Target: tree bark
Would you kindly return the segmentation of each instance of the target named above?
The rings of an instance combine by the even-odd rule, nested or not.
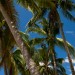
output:
[[[16,43],[20,49],[23,55],[26,62],[26,64],[31,74],[32,75],[40,75],[37,67],[35,63],[30,56],[27,50],[27,48],[26,48],[24,43],[20,35],[18,29],[14,26],[17,26],[15,24],[10,18],[6,12],[4,8],[1,3],[0,1],[0,10],[7,23],[10,30],[13,36],[15,41],[16,41]]]
[[[5,75],[8,75],[6,64],[7,63],[3,63],[4,67],[4,71]]]
[[[54,75],[58,75],[57,72],[57,70],[56,59],[54,51],[54,46],[51,47],[51,45],[49,45],[48,50],[48,59],[50,54],[52,55],[52,58],[53,62],[51,63],[53,63]],[[48,65],[47,64],[47,66],[48,66]]]
[[[52,52],[52,54],[54,66],[55,75],[58,75],[57,72],[56,62],[54,54],[54,52]]]
[[[72,75],[75,75],[73,64],[71,58],[68,46],[67,45],[65,36],[63,30],[62,24],[60,22],[60,33],[61,33],[64,44],[66,52],[67,52],[68,59],[70,64],[71,72],[72,70]]]
[[[52,46],[51,52],[53,61],[53,65],[54,71],[54,75],[58,75],[57,72],[57,70],[56,59],[54,51],[54,46]]]

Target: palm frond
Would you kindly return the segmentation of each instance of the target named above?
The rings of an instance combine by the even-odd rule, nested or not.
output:
[[[60,73],[62,75],[66,75],[66,71],[64,67],[61,65],[63,64],[57,63],[57,69],[58,73]]]
[[[47,53],[48,55],[47,51],[48,52],[46,47],[38,49],[39,51],[40,56],[42,57],[42,61],[45,61],[49,59]]]
[[[39,23],[44,26],[48,26],[48,24],[49,24],[47,19],[43,17],[42,16],[42,21],[40,22]]]
[[[56,45],[59,46],[59,47],[64,49],[65,51],[65,47],[64,44],[63,39],[60,38],[56,38]],[[66,41],[68,47],[71,55],[74,57],[75,57],[75,49],[70,43]]]
[[[44,18],[42,18],[42,21],[38,22],[42,25],[42,29],[47,33],[45,34],[48,34],[49,26],[48,20]]]
[[[41,43],[46,39],[44,38],[34,38],[30,40],[30,43],[34,45],[37,45]]]
[[[29,34],[27,33],[26,33],[19,31],[20,35],[21,35],[22,39],[28,42],[29,38]]]
[[[0,27],[2,27],[5,23],[5,21],[3,20],[1,21],[0,22]]]
[[[64,1],[59,0],[59,2],[58,2],[61,8],[64,9],[69,10],[70,11],[75,10],[75,3],[74,2],[70,0]]]
[[[19,71],[22,75],[25,74],[25,69],[26,71],[25,66],[26,66],[25,61],[22,54],[21,55],[21,51],[18,49],[13,53],[13,57],[17,66],[17,67],[19,70]]]
[[[68,11],[67,10],[63,11],[64,16],[71,20],[71,21],[75,21],[75,17]]]
[[[35,51],[33,56],[32,57],[34,61],[35,61],[38,66],[39,64],[39,62],[42,61],[42,58],[38,51]]]
[[[46,0],[35,0],[35,1],[40,8],[48,8],[46,9],[50,8],[54,8],[55,6],[55,5],[52,1]]]
[[[16,62],[19,62],[23,65],[25,65],[25,61],[21,52],[18,48],[17,50],[15,50],[14,54],[13,52],[13,57]]]
[[[17,19],[17,13],[14,6],[13,1],[14,0],[0,0],[2,4],[6,10],[7,13],[12,20],[16,25],[17,22],[18,17]]]
[[[57,58],[56,61],[61,64],[63,63],[64,59],[62,58]]]
[[[32,27],[34,28],[29,28],[28,27],[27,32],[32,32],[37,33],[41,35],[46,35],[46,33],[43,29],[39,28],[36,28]]]
[[[59,3],[61,8],[64,15],[64,16],[73,21],[75,21],[75,18],[71,13],[72,10],[75,10],[75,5],[72,1],[68,0],[69,1],[60,1],[60,3]]]
[[[33,15],[33,16],[29,22],[29,23],[32,27],[34,24],[35,23],[40,20],[41,20],[41,18],[45,15],[46,11],[47,10],[42,8],[39,10],[40,11]]]
[[[32,23],[32,21],[30,20],[27,25],[27,27],[35,27],[40,28],[36,23]]]
[[[34,1],[35,0],[17,0],[18,2],[19,3],[24,7],[33,13],[35,13],[39,11],[39,9]]]
[[[26,47],[29,51],[31,47],[30,48],[29,39],[29,35],[26,33],[20,31],[19,33],[20,33],[25,45],[26,45]]]

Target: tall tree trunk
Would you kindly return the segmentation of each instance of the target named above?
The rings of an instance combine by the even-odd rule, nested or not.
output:
[[[57,70],[56,65],[56,60],[55,59],[53,51],[52,53],[53,59],[54,67],[55,75],[57,75],[57,71],[56,68]]]
[[[0,10],[7,23],[10,30],[14,38],[14,40],[15,40],[23,55],[26,62],[26,64],[31,74],[32,75],[39,75],[39,72],[37,67],[35,63],[30,56],[27,50],[27,48],[26,48],[24,43],[16,27],[14,26],[16,26],[14,22],[13,24],[13,22],[9,17],[1,3],[0,1]]]
[[[67,52],[68,59],[70,64],[71,72],[72,70],[72,75],[75,75],[74,68],[71,58],[68,46],[67,45],[65,36],[63,30],[62,24],[60,22],[60,30],[64,44],[66,52]]]
[[[54,46],[51,47],[51,45],[49,45],[48,50],[48,59],[51,53],[52,60],[54,71],[54,75],[58,75],[57,72],[57,70],[56,65],[57,67],[56,63],[56,59],[54,51]],[[48,65],[47,66],[48,68]]]
[[[51,51],[53,63],[54,71],[54,75],[58,75],[57,72],[56,61],[56,59],[54,51],[54,46],[53,46]]]
[[[3,63],[4,67],[4,71],[5,75],[8,75],[6,64],[7,63]]]
[[[54,39],[51,38],[55,38],[54,34],[53,34],[53,29],[51,29],[52,28],[52,26],[54,24],[50,25],[50,23],[49,24],[50,26],[51,26],[51,28],[50,28],[48,33],[49,36],[48,37],[50,38],[50,41],[49,41],[49,48],[48,49],[50,50],[48,51],[48,57],[49,57],[49,53],[51,53],[52,56],[52,60],[53,60],[54,75],[59,75],[57,74],[57,67],[56,67],[56,57],[55,57],[55,53],[54,53]],[[52,37],[51,34],[52,34]],[[49,21],[50,22],[50,21]]]

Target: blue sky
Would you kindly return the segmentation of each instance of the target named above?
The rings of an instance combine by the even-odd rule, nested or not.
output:
[[[64,17],[60,12],[61,19],[64,24],[64,31],[67,41],[69,41],[75,48],[75,22],[73,22],[65,18]],[[32,13],[31,13],[27,10],[22,7],[21,8],[18,4],[16,5],[15,6],[18,13],[19,19],[19,28],[21,31],[25,31],[25,26],[27,23],[32,17]],[[71,73],[68,61],[66,56],[66,52],[65,54],[64,51],[57,47],[56,48],[56,49],[58,53],[58,57],[64,57],[65,59],[64,63],[65,62],[64,64],[63,64],[67,71],[67,74],[70,75],[71,75]],[[3,69],[0,69],[0,75],[4,75],[4,73]],[[59,34],[58,37],[61,37]],[[74,64],[75,66],[75,62],[74,60]],[[74,12],[73,15],[75,16]],[[34,36],[36,36],[35,34]]]

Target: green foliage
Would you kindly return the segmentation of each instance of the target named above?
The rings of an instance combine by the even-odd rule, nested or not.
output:
[[[21,75],[27,75],[25,74],[30,75],[28,69],[26,68],[26,64],[22,54],[20,50],[18,49],[14,51],[16,52],[13,53],[13,57],[17,66],[17,68],[18,68]]]
[[[64,15],[64,16],[73,21],[75,21],[75,18],[71,13],[72,10],[75,10],[75,3],[71,2],[73,1],[68,0],[66,1],[60,1],[59,5],[60,5],[61,8]]]
[[[56,45],[60,47],[61,48],[65,49],[63,39],[59,38],[56,38]],[[74,58],[75,56],[75,48],[68,42],[67,41],[67,45],[69,49],[70,53]]]
[[[59,19],[59,15],[57,9],[59,6],[62,10],[64,15],[71,20],[75,21],[75,17],[73,16],[72,16],[71,12],[74,8],[75,10],[75,5],[71,2],[73,1],[67,0],[68,1],[58,0],[56,1],[52,0],[48,1],[50,0],[17,0],[17,2],[21,4],[24,7],[33,13],[33,17],[32,18],[28,23],[28,27],[26,33],[20,32],[18,33],[20,33],[22,38],[29,53],[32,58],[36,63],[38,67],[41,74],[41,75],[45,74],[46,75],[54,75],[54,70],[55,72],[54,65],[54,60],[55,59],[56,66],[56,70],[58,74],[59,75],[66,75],[66,72],[63,66],[62,67],[63,59],[64,58],[58,58],[56,57],[56,53],[54,49],[55,44],[56,45],[64,49],[65,49],[64,47],[64,43],[62,39],[60,38],[56,38],[56,36],[59,32],[59,26],[58,22],[60,18]],[[0,58],[2,56],[0,63],[0,66],[4,65],[3,64],[3,62],[6,62],[9,58],[8,63],[6,63],[8,67],[7,68],[10,72],[12,69],[13,75],[17,75],[18,74],[18,70],[22,75],[30,75],[30,73],[26,65],[25,59],[24,59],[22,54],[20,50],[18,49],[16,50],[12,53],[10,52],[14,46],[15,44],[14,38],[13,37],[9,29],[6,25],[7,25],[5,21],[3,21],[3,19],[2,15],[0,15],[1,19],[0,20],[0,33],[2,33],[2,37],[0,37],[2,39],[1,42],[3,46],[2,45],[2,50],[6,49],[4,50],[6,51],[4,51],[0,54]],[[13,7],[12,3],[13,4],[12,0],[10,0],[10,2],[7,0],[2,1],[2,0],[1,1],[1,2],[7,10],[6,10],[10,18],[15,22],[16,20],[15,16],[11,14],[15,14],[16,13],[14,8]],[[75,50],[71,44],[67,42],[67,45],[69,49],[70,53],[74,58],[75,56]],[[37,33],[39,36],[39,34],[44,37],[41,38],[41,37],[30,39],[30,38],[29,34],[26,34],[30,32]],[[41,62],[44,64],[42,65],[38,64]],[[48,15],[49,16],[45,16],[46,12]],[[39,45],[41,46],[37,48],[36,46],[37,46]],[[54,58],[53,60],[53,55],[54,53]],[[11,62],[9,65],[10,60]],[[2,28],[5,27],[5,29]],[[8,56],[7,58],[5,57]]]
[[[28,30],[26,31],[31,32],[31,31],[34,32],[38,33],[42,35],[46,35],[46,33],[43,29],[39,28],[28,28]]]
[[[47,63],[51,60],[49,56],[48,58],[48,51],[46,47],[45,46],[41,46],[43,47],[39,49],[34,49],[34,54],[33,52],[32,57],[36,63],[39,67],[40,73],[42,73],[42,74],[46,72],[46,70],[45,66],[40,66],[39,63],[40,62],[42,61],[45,65],[46,61]],[[31,39],[29,45],[30,47],[32,43],[34,47],[39,44],[46,39],[40,38],[33,38],[35,39]],[[56,60],[58,64],[58,68],[62,69],[61,70],[57,69],[58,73],[62,74],[63,75],[63,73],[66,75],[65,72],[65,68],[64,70],[63,66],[61,66],[63,59],[61,58],[57,59]],[[53,75],[53,71],[54,72],[52,68],[49,68],[48,71],[51,75],[52,73]],[[24,34],[22,34],[25,38],[26,35],[27,34],[22,33]],[[25,40],[27,39],[23,39]],[[31,47],[31,49],[32,49],[32,48]],[[49,71],[50,71],[51,72],[49,72]],[[24,36],[24,35],[25,35],[25,36]]]
[[[3,19],[1,23],[0,21],[0,27],[2,27],[5,23],[5,21]]]

